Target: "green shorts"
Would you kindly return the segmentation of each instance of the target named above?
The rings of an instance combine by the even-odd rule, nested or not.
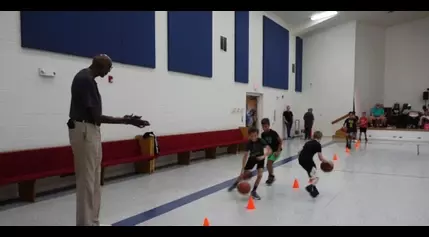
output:
[[[268,156],[268,160],[270,160],[274,162],[278,159],[278,156],[273,155],[275,154],[270,154],[272,155]]]

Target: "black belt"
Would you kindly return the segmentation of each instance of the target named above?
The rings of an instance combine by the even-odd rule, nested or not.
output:
[[[92,124],[98,126],[102,125],[99,123],[97,123],[93,121],[88,120],[74,119],[74,121],[79,122]]]

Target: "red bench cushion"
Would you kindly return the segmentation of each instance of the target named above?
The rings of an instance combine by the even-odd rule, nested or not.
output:
[[[62,146],[64,147],[45,148],[2,153],[0,153],[0,184],[14,183],[24,181],[59,175],[70,173],[74,172],[73,155],[70,146]]]
[[[230,130],[212,131],[208,132],[198,133],[182,134],[178,135],[162,136],[158,138],[160,152],[159,156],[174,154],[182,152],[193,151],[209,148],[237,144],[244,142],[240,129],[232,129]]]
[[[128,139],[130,140],[112,141],[108,142],[104,142],[102,146],[103,157],[102,164],[104,166],[111,166],[119,164],[129,163],[141,160],[149,160],[154,158],[149,155],[141,155],[141,152],[138,140],[134,139]]]

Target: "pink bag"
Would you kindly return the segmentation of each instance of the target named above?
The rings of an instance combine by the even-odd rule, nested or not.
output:
[[[429,123],[426,123],[424,126],[424,130],[429,130]]]

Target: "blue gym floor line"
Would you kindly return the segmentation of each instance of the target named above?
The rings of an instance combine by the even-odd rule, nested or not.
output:
[[[132,216],[119,221],[112,224],[112,226],[134,226],[142,223],[171,211],[178,208],[207,196],[231,186],[236,179],[235,177],[228,180],[188,195],[172,201],[151,209]],[[290,162],[296,159],[298,155],[294,155],[284,159],[277,161],[279,162],[274,163],[274,167],[280,166]],[[322,145],[322,147],[325,147],[335,143],[335,141],[332,141]],[[256,170],[252,172],[252,176],[256,176]]]

